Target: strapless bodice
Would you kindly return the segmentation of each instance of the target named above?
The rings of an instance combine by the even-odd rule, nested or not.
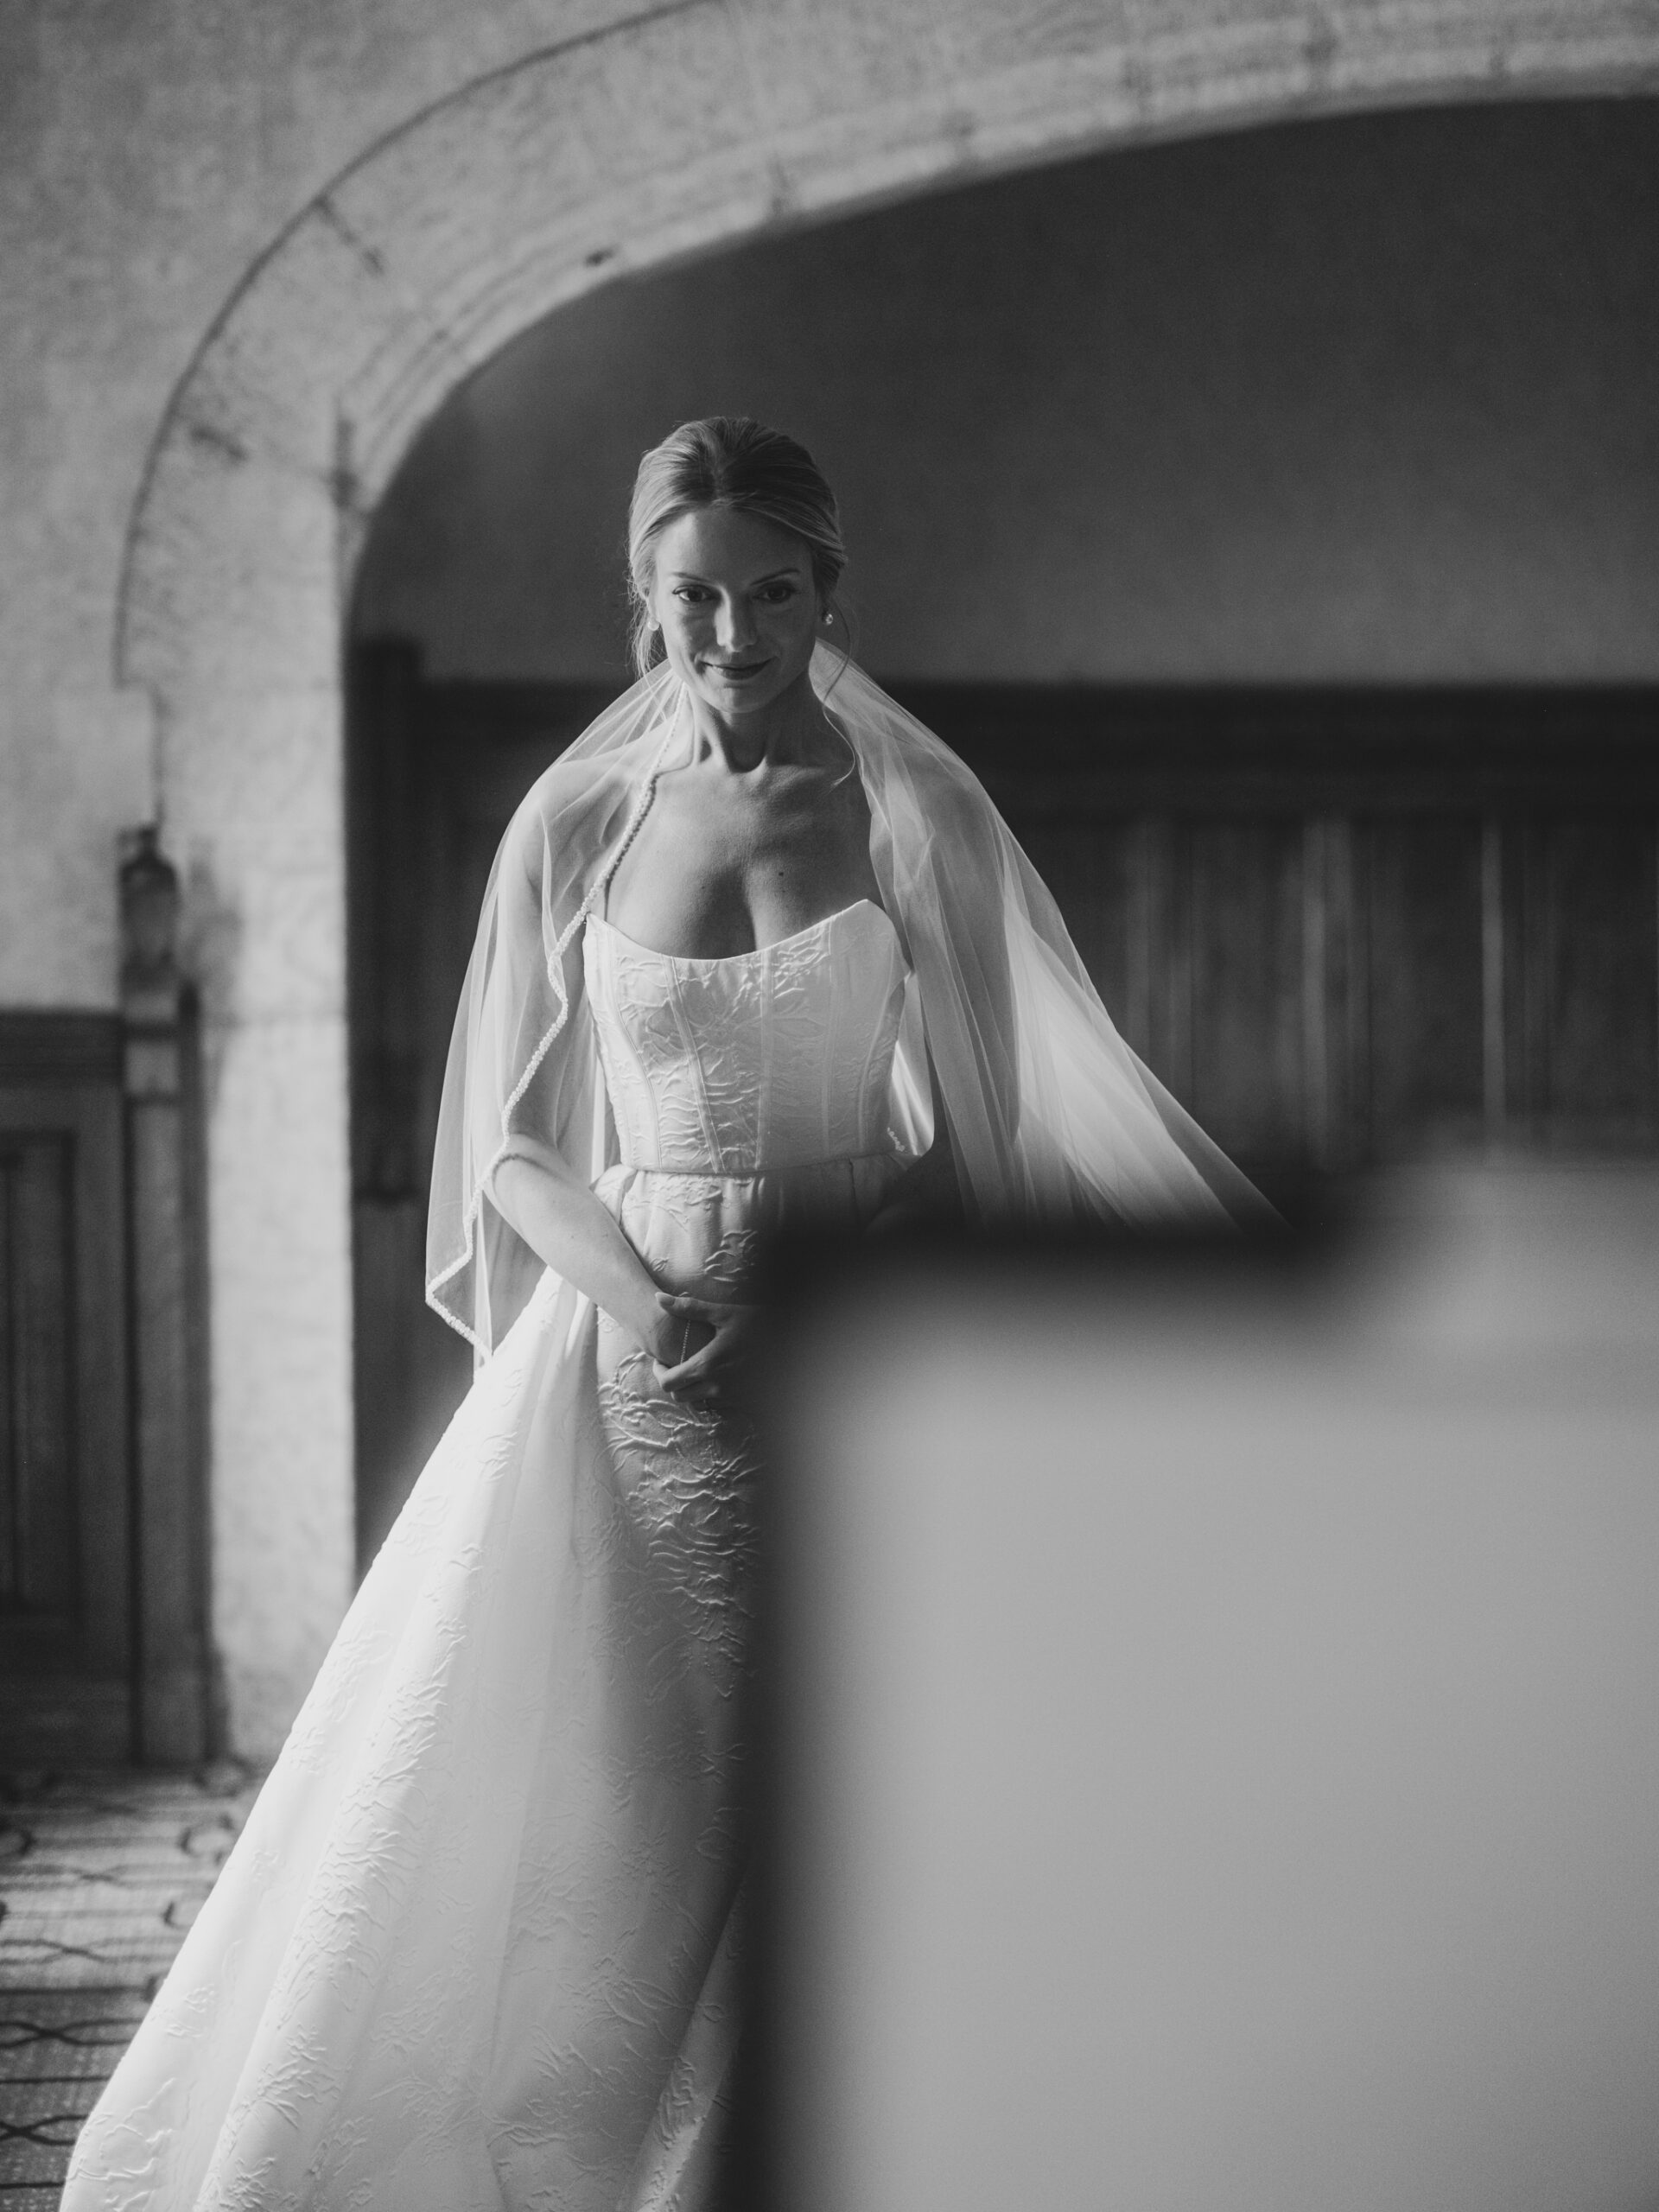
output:
[[[625,1167],[740,1177],[893,1150],[889,1088],[907,970],[898,938],[884,911],[866,899],[757,950],[715,960],[671,955],[639,945],[598,915],[589,916],[583,939],[586,985]]]

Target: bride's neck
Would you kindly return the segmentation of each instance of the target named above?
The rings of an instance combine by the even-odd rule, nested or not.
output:
[[[719,755],[729,772],[746,775],[767,764],[791,764],[812,759],[830,726],[806,672],[767,707],[741,716],[724,715],[693,692],[690,700],[698,759]]]

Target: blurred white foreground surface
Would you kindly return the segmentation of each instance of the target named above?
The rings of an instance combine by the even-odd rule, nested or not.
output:
[[[990,1282],[915,1277],[832,1315],[817,1333],[786,1457],[784,1893],[791,1913],[779,1973],[785,2072],[779,2201],[797,2212],[1004,2212],[1027,2206],[1193,2212],[1634,2212],[1659,2203],[1659,1177],[1622,1170],[1509,1170],[1403,1180],[1378,1193],[1379,1224],[1351,1260],[1290,1287],[1154,1273]]]

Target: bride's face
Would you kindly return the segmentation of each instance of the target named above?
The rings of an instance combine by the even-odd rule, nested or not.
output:
[[[768,521],[725,507],[695,509],[665,528],[658,541],[651,606],[661,629],[669,663],[692,690],[722,716],[739,716],[765,709],[804,675],[817,637],[819,610],[809,549],[803,539]]]

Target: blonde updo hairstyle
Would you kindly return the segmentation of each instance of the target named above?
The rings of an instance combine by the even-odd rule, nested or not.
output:
[[[847,562],[838,511],[829,485],[807,450],[797,440],[746,417],[717,416],[683,423],[641,458],[629,512],[628,557],[632,607],[631,641],[635,665],[642,676],[663,657],[664,647],[649,603],[655,580],[656,543],[664,530],[689,512],[717,505],[755,516],[795,535],[808,546],[814,584],[826,616],[836,607],[835,592]]]

